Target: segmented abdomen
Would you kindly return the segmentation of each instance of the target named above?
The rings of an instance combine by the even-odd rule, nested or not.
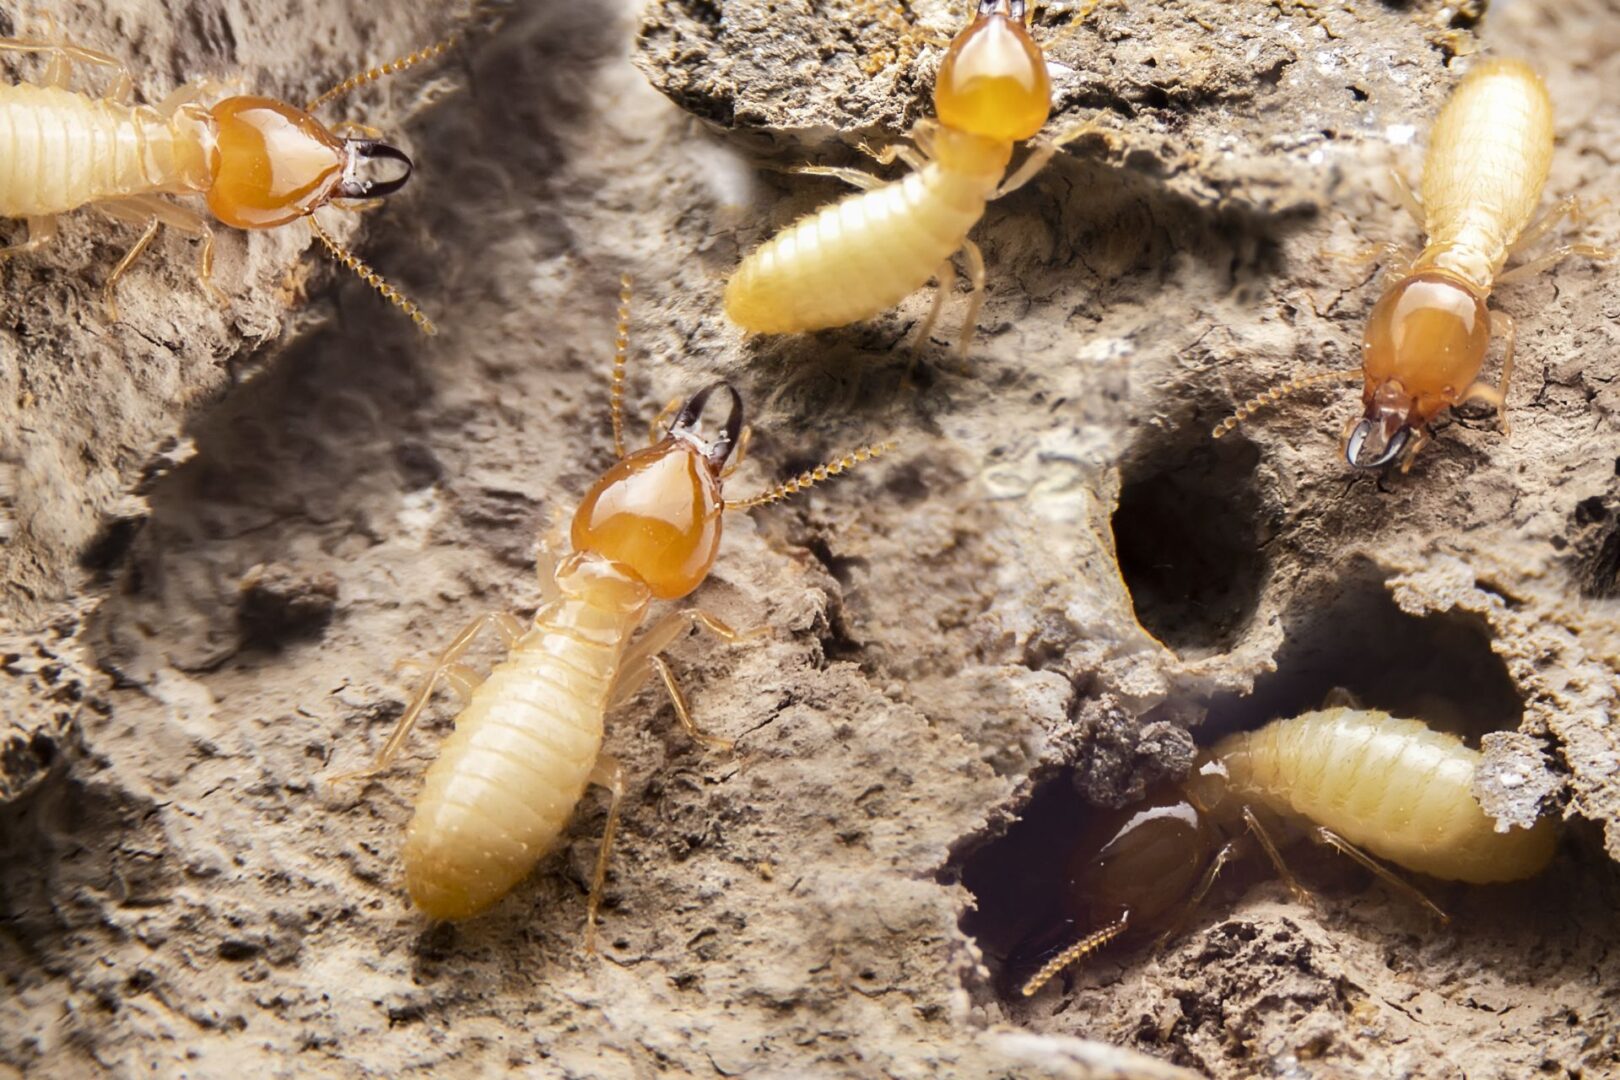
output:
[[[1382,712],[1336,708],[1276,721],[1257,731],[1231,736],[1217,744],[1213,755],[1227,766],[1233,792],[1283,815],[1298,815],[1335,832],[1363,849],[1416,871],[1447,879],[1478,883],[1515,880],[1533,875],[1549,862],[1556,842],[1556,822],[1545,817],[1533,828],[1498,832],[1470,791],[1481,755],[1451,735],[1433,731],[1419,721],[1393,718]]]
[[[839,326],[866,319],[891,307],[925,283],[956,252],[980,217],[998,179],[949,172],[935,163],[880,188],[853,194],[800,220],[751,253],[732,276],[725,293],[725,312],[734,323],[751,332],[790,333]]]
[[[431,918],[458,919],[478,914],[503,897],[553,845],[583,793],[600,748],[609,691],[627,638],[634,629],[623,613],[567,597],[540,610],[531,629],[476,690],[428,773],[402,851],[408,889],[416,905]]]
[[[58,88],[23,84],[0,87],[0,217],[46,216],[63,213],[99,200],[142,194],[203,190],[198,166],[205,156],[189,117],[173,124],[149,109],[120,105]]]
[[[1501,268],[1508,247],[1533,217],[1548,176],[1553,149],[1553,108],[1542,79],[1522,61],[1500,59],[1481,62],[1462,80],[1436,120],[1424,164],[1422,195],[1430,247],[1457,247],[1478,255],[1492,277]]]

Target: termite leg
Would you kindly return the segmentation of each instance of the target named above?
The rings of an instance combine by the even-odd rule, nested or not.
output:
[[[1072,125],[1050,140],[1040,139],[1031,140],[1031,150],[1028,156],[1013,173],[1008,176],[997,190],[994,198],[1000,198],[1017,190],[1032,180],[1051,160],[1060,148],[1089,134],[1101,134],[1113,148],[1116,135],[1094,118],[1087,121]]]
[[[118,321],[118,311],[115,296],[115,291],[117,283],[132,264],[145,250],[156,236],[162,223],[154,216],[148,222],[143,232],[114,268],[107,280],[103,290],[103,303],[109,323]]]
[[[929,310],[922,323],[914,340],[912,348],[914,354],[913,363],[915,363],[915,353],[926,345],[941,313],[946,297],[955,289],[956,273],[952,263],[948,260],[941,265],[936,275],[936,288]]]
[[[1390,168],[1390,175],[1396,191],[1398,200],[1402,206],[1413,219],[1420,231],[1427,232],[1426,212],[1419,198],[1403,173],[1398,168]]]
[[[1419,451],[1431,438],[1426,428],[1416,428],[1406,446],[1401,449],[1401,471],[1403,475],[1409,472]]]
[[[664,438],[669,423],[684,403],[684,398],[677,396],[670,401],[654,418],[649,425],[648,438],[649,445],[655,445]]]
[[[1314,834],[1318,841],[1331,847],[1357,862],[1387,883],[1425,907],[1443,923],[1449,923],[1449,916],[1417,888],[1395,874],[1339,835],[1324,827],[1316,827]]]
[[[880,150],[862,141],[857,148],[881,166],[888,166],[898,159],[915,171],[925,168],[928,163],[927,155],[919,148],[901,143],[892,144]],[[913,138],[918,137],[918,129],[930,124],[929,137],[931,142],[933,121],[929,120],[919,120],[913,130]]]
[[[589,954],[596,953],[596,922],[605,883],[609,854],[616,835],[625,788],[624,770],[621,764],[610,754],[601,752],[587,781],[607,789],[609,793],[609,806],[588,895],[585,934],[585,951]]]
[[[1297,901],[1304,903],[1308,901],[1310,894],[1296,879],[1283,860],[1278,849],[1272,839],[1250,807],[1244,806],[1243,817],[1249,829],[1259,842],[1275,869]]]
[[[1222,869],[1242,851],[1242,837],[1226,841],[1213,857],[1197,885],[1164,931],[1156,938],[1153,948],[1156,952],[1175,936],[1190,915],[1202,903]]]
[[[888,182],[884,179],[857,169],[832,166],[815,166],[807,165],[794,167],[788,171],[797,174],[829,177],[841,180],[861,190],[871,190],[882,186]]]
[[[1504,356],[1502,374],[1499,384],[1494,387],[1482,382],[1477,382],[1468,387],[1460,399],[1459,404],[1477,400],[1486,402],[1496,409],[1504,435],[1509,435],[1511,428],[1506,409],[1507,390],[1513,370],[1516,341],[1516,324],[1512,317],[1501,311],[1491,311],[1491,331],[1494,336],[1501,336],[1504,340]]]
[[[523,623],[510,613],[490,613],[475,618],[456,636],[435,661],[428,676],[418,688],[371,767],[331,777],[332,783],[366,778],[387,768],[398,754],[441,680],[454,668],[459,666],[460,659],[486,627],[494,627],[509,649],[523,636]]]
[[[464,707],[469,702],[473,693],[482,680],[482,676],[474,669],[466,665],[454,664],[447,668],[442,674],[444,681],[456,695]],[[425,662],[411,658],[403,658],[396,662],[393,669],[396,674],[414,673],[419,675],[430,670]]]
[[[1561,200],[1522,232],[1507,250],[1510,257],[1526,250],[1547,234],[1567,216],[1578,224],[1583,216],[1579,196],[1571,195]]]
[[[71,69],[74,62],[111,69],[116,75],[112,90],[107,95],[110,100],[127,102],[133,92],[133,81],[126,66],[113,56],[69,43],[58,43],[32,39],[6,38],[0,40],[0,51],[8,51],[52,54],[44,79],[45,85],[58,88],[68,88],[71,78]]]
[[[197,213],[154,196],[136,196],[97,203],[97,209],[116,220],[144,226],[147,230],[113,271],[104,288],[104,300],[116,319],[116,308],[112,294],[119,280],[153,237],[160,223],[201,239],[197,271],[200,282],[219,304],[228,300],[212,282],[214,240],[213,231],[207,220]]]
[[[688,703],[676,677],[668,662],[661,655],[652,655],[647,660],[659,674],[666,688],[680,724],[689,737],[708,749],[729,752],[735,747],[734,740],[721,736],[712,735],[702,730],[692,717]]]
[[[1561,246],[1546,254],[1498,275],[1495,280],[1495,285],[1509,284],[1538,275],[1569,256],[1579,256],[1602,262],[1612,259],[1615,253],[1608,249],[1588,244],[1570,244]]]
[[[57,233],[57,225],[55,216],[31,217],[27,218],[29,239],[0,249],[0,259],[30,253],[40,249],[55,240]]]
[[[986,281],[986,268],[982,253],[977,244],[970,239],[963,239],[963,249],[966,259],[971,290],[956,350],[958,359],[965,359],[977,326],[977,320],[983,304]]]

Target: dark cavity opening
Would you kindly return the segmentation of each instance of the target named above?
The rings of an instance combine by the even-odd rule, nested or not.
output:
[[[1112,520],[1117,559],[1138,620],[1144,629],[1185,658],[1198,658],[1230,650],[1254,614],[1267,571],[1262,545],[1261,501],[1254,479],[1259,450],[1238,433],[1217,441],[1209,436],[1210,423],[1194,421],[1162,451],[1152,452],[1124,469],[1118,506]]]
[[[1301,592],[1283,615],[1284,642],[1276,655],[1276,671],[1257,680],[1251,696],[1219,695],[1211,700],[1206,721],[1197,734],[1201,745],[1231,731],[1257,728],[1270,720],[1320,708],[1331,690],[1347,689],[1360,706],[1424,721],[1434,728],[1472,737],[1488,731],[1515,729],[1522,719],[1523,701],[1501,658],[1491,649],[1492,633],[1484,619],[1471,613],[1451,612],[1418,616],[1402,611],[1390,596],[1381,570],[1367,560],[1355,560],[1330,579],[1325,589]]]

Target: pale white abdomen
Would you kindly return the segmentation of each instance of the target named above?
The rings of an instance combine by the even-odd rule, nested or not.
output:
[[[1461,274],[1485,292],[1507,258],[1507,249],[1533,217],[1548,176],[1554,143],[1552,102],[1540,77],[1525,62],[1495,58],[1476,65],[1460,83],[1436,120],[1425,160],[1421,190],[1429,245],[1419,265],[1435,265]]]
[[[962,245],[995,190],[1000,175],[965,174],[945,169],[936,162],[882,187],[855,193],[800,220],[751,253],[732,276],[725,293],[725,310],[732,322],[750,332],[791,333],[839,326],[869,318],[889,308],[927,282]]]
[[[192,114],[183,114],[171,122],[148,108],[121,105],[58,88],[23,84],[0,87],[0,217],[47,216],[67,212],[100,200],[140,194],[197,192],[207,188],[205,130]]]
[[[640,612],[595,602],[588,596],[566,596],[539,611],[533,626],[474,693],[429,771],[408,831],[403,854],[408,889],[416,905],[432,918],[461,919],[480,913],[504,896],[554,844],[582,795],[600,750],[609,694],[625,644],[640,619]]]
[[[1256,731],[1231,736],[1216,745],[1212,755],[1227,767],[1232,794],[1287,817],[1296,815],[1332,830],[1363,849],[1412,870],[1447,879],[1478,883],[1515,880],[1536,874],[1551,858],[1556,842],[1556,823],[1545,817],[1533,828],[1499,832],[1470,792],[1481,755],[1452,735],[1433,731],[1419,721],[1393,718],[1383,712],[1336,708],[1276,721]]]

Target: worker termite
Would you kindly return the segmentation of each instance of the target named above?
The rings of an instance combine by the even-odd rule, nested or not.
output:
[[[342,81],[303,109],[266,97],[228,96],[207,107],[199,102],[215,85],[202,79],[177,88],[153,108],[132,104],[133,80],[124,65],[107,54],[66,42],[0,38],[0,51],[50,56],[42,84],[18,83],[0,86],[0,216],[28,220],[29,239],[0,249],[0,258],[36,251],[55,239],[57,216],[90,205],[117,221],[139,224],[145,229],[110,274],[103,291],[109,311],[116,318],[113,289],[164,224],[201,239],[198,276],[209,293],[223,299],[212,281],[213,231],[205,216],[161,196],[203,195],[215,220],[240,229],[271,229],[303,217],[327,252],[406,313],[425,332],[434,333],[433,323],[413,304],[328,234],[314,218],[315,209],[344,200],[381,199],[403,188],[414,168],[407,154],[373,136],[341,137],[314,117],[313,111],[356,88],[444,53],[454,42],[450,39]],[[113,72],[112,84],[101,97],[69,89],[75,63]],[[366,163],[389,160],[404,170],[390,179],[369,178]]]
[[[1052,91],[1043,53],[1025,28],[1026,0],[979,0],[975,18],[951,43],[939,69],[934,92],[936,120],[920,120],[911,131],[916,148],[898,145],[874,155],[881,165],[900,159],[913,171],[891,183],[857,169],[808,166],[797,171],[839,178],[862,190],[803,218],[748,255],[727,284],[724,301],[729,320],[749,332],[794,333],[845,325],[877,315],[937,276],[936,296],[916,340],[925,342],[956,279],[950,260],[959,249],[965,254],[972,289],[958,345],[959,354],[967,350],[983,297],[985,269],[982,253],[967,234],[984,214],[986,203],[1022,187],[1044,167],[1060,146],[1096,128],[1085,124],[1049,142],[1037,140],[1024,164],[1003,180],[1016,141],[1033,139],[1048,120]]]
[[[1201,754],[1187,778],[1161,786],[1143,802],[1095,821],[1072,850],[1064,901],[1083,937],[1052,957],[1022,984],[1021,993],[1029,997],[1060,971],[1116,939],[1159,929],[1162,944],[1205,896],[1220,871],[1252,836],[1297,897],[1305,894],[1283,861],[1276,840],[1300,832],[1345,854],[1445,919],[1439,908],[1373,858],[1374,854],[1411,870],[1439,878],[1472,883],[1508,882],[1534,876],[1550,862],[1557,842],[1557,822],[1544,817],[1532,827],[1500,831],[1470,792],[1481,755],[1455,736],[1434,731],[1418,720],[1396,719],[1383,712],[1336,707],[1275,721],[1256,731],[1231,735]]]
[[[1496,407],[1504,432],[1509,429],[1505,398],[1513,370],[1516,330],[1511,317],[1486,305],[1493,288],[1537,274],[1572,254],[1603,260],[1610,253],[1592,245],[1568,244],[1503,273],[1506,261],[1546,235],[1562,217],[1579,213],[1578,200],[1566,198],[1534,225],[1529,225],[1549,174],[1554,139],[1552,102],[1540,77],[1522,61],[1495,58],[1477,65],[1459,84],[1435,121],[1424,163],[1420,203],[1402,183],[1403,200],[1427,233],[1427,246],[1399,274],[1373,308],[1362,341],[1363,416],[1347,421],[1342,442],[1346,459],[1353,467],[1375,469],[1399,462],[1404,472],[1429,437],[1428,425],[1444,408],[1480,400]],[[1257,410],[1302,387],[1328,381],[1355,379],[1358,372],[1336,371],[1303,376],[1249,400],[1213,431],[1220,438]],[[1495,387],[1479,379],[1492,336],[1504,338],[1503,372]]]
[[[729,742],[699,732],[662,652],[683,632],[699,625],[732,642],[747,638],[696,607],[668,614],[632,642],[653,601],[685,598],[704,581],[717,557],[724,513],[776,502],[891,449],[893,442],[861,448],[751,498],[724,500],[721,485],[740,463],[748,441],[739,394],[721,381],[699,390],[675,412],[676,401],[655,422],[650,447],[626,454],[620,410],[629,328],[629,281],[625,278],[619,311],[611,402],[616,461],[589,490],[571,520],[570,550],[559,564],[542,548],[540,572],[547,596],[527,628],[512,614],[487,615],[471,622],[442,652],[383,747],[368,776],[394,760],[441,679],[466,701],[449,738],[429,770],[404,842],[403,857],[407,888],[417,907],[433,919],[465,919],[487,910],[524,878],[558,838],[589,782],[607,786],[612,798],[587,905],[587,948],[594,948],[595,917],[624,789],[621,767],[601,750],[606,712],[634,694],[653,670],[663,679],[683,729],[704,745],[729,747]],[[508,647],[508,656],[481,681],[460,659],[485,628],[495,628]],[[697,431],[707,405],[719,395],[729,398],[729,411],[717,434],[707,439]],[[657,425],[673,412],[674,420],[660,438]]]

